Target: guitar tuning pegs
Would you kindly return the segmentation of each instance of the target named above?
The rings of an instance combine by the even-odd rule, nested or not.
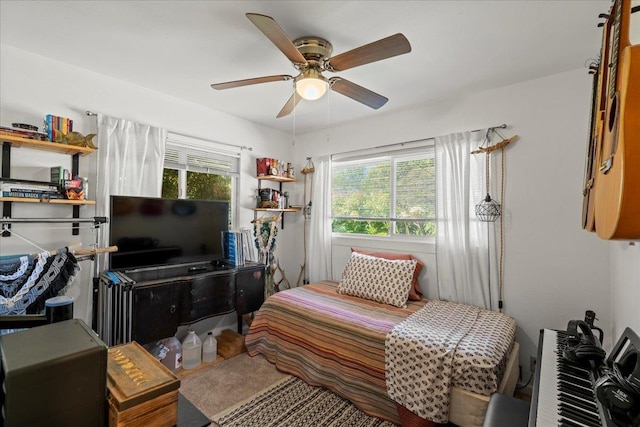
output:
[[[605,13],[602,13],[598,15],[599,18],[603,18],[608,20],[610,17],[610,15]]]

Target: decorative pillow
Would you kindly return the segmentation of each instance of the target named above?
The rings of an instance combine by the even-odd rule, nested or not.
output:
[[[407,300],[417,262],[416,260],[390,260],[361,254],[357,252],[353,252],[350,259],[345,268],[342,279],[338,286],[338,292],[344,294],[363,298],[404,308]]]
[[[361,249],[353,248],[352,246],[351,251],[375,257],[382,258],[389,260],[410,260],[412,259],[417,261],[416,267],[412,281],[412,286],[409,293],[409,300],[420,301],[423,295],[418,281],[418,277],[425,264],[410,254],[400,253],[380,252],[372,250]]]

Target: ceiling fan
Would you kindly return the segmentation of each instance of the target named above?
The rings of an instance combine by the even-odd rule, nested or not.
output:
[[[324,78],[322,71],[336,72],[410,52],[412,47],[404,35],[399,33],[362,46],[331,58],[333,48],[330,42],[320,37],[307,36],[291,41],[274,19],[268,16],[254,13],[245,14],[274,44],[292,63],[299,72],[298,76],[284,75],[274,75],[212,84],[211,88],[219,90],[269,82],[293,80],[295,89],[293,94],[278,114],[278,119],[291,113],[301,99],[314,100],[321,98],[328,88],[377,110],[387,102],[387,98],[341,77]]]

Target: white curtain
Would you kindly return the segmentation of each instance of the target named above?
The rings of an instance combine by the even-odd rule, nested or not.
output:
[[[312,178],[311,218],[309,222],[309,228],[307,231],[309,235],[307,265],[308,276],[311,283],[321,280],[332,279],[331,254],[331,162],[330,156],[323,156],[314,161],[315,171]]]
[[[160,197],[162,186],[163,166],[167,133],[164,129],[136,123],[128,120],[120,119],[98,114],[97,120],[98,126],[98,157],[96,195],[96,215],[108,217],[110,208],[110,195],[118,195]],[[102,257],[101,271],[106,268],[106,257]],[[106,229],[103,233],[105,241],[109,241]]]
[[[498,299],[497,258],[495,234],[495,223],[489,223],[478,220],[475,215],[475,205],[483,199],[486,194],[485,164],[486,158],[484,154],[469,154],[483,144],[487,133],[485,129],[480,131],[457,133],[435,138],[436,190],[436,259],[439,295],[441,299],[474,305],[489,309],[496,309]],[[495,183],[490,190],[492,198],[496,199]],[[491,181],[496,182],[498,177],[492,175]]]

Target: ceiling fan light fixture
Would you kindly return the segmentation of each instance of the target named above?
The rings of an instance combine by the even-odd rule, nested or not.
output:
[[[299,78],[295,80],[295,86],[297,94],[304,99],[309,100],[316,100],[322,97],[326,93],[327,87],[327,81],[317,70],[306,70]]]

